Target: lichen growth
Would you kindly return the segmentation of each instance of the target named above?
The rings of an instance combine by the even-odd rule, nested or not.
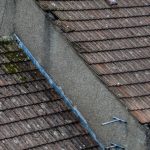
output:
[[[0,45],[8,45],[13,43],[13,40],[10,38],[1,38],[0,36]]]
[[[21,86],[23,86],[27,89],[30,87],[25,83]]]
[[[22,50],[17,47],[14,43],[12,43],[8,45],[3,45],[4,49],[5,49],[5,53],[3,54],[4,56],[4,60],[5,60],[6,57],[6,60],[8,60],[7,62],[9,61],[10,63],[5,63],[6,61],[4,61],[4,65],[3,63],[2,68],[5,73],[14,73],[21,72],[22,70],[22,68],[18,65],[13,62],[15,62],[28,61],[29,59],[22,51]],[[23,76],[22,79],[19,80],[25,80],[25,79]],[[14,48],[16,48],[15,50],[14,52]]]
[[[2,68],[5,73],[16,73],[20,71],[21,71],[19,67],[20,66],[15,65],[17,64],[12,64],[8,63],[10,64],[4,64],[3,63]]]
[[[2,53],[4,54],[2,54],[4,58],[4,62],[1,66],[3,71],[7,74],[15,74],[19,72],[22,72],[23,70],[23,64],[22,66],[18,65],[18,62],[28,61],[29,59],[29,57],[24,54],[22,50],[22,49],[19,48],[16,44],[17,43],[12,42],[8,42],[8,43],[4,41],[3,42],[1,46],[3,47],[4,51]],[[26,82],[28,80],[26,76],[21,74],[17,74],[19,75],[14,76],[15,80],[17,80],[22,83]],[[0,43],[1,45],[1,40]]]
[[[11,52],[16,51],[20,51],[20,50],[16,45],[14,42],[8,42],[10,43],[6,44],[5,43],[1,45],[0,43],[0,46],[3,47],[5,53],[6,52]]]
[[[26,61],[30,59],[23,53],[21,52],[9,52],[11,53],[7,53],[6,52],[5,57],[7,57],[10,62],[12,61],[13,62],[22,61]]]
[[[27,80],[27,78],[25,76],[21,76],[17,79],[21,82],[26,82]]]
[[[11,43],[10,41],[0,41],[0,45],[7,45]]]

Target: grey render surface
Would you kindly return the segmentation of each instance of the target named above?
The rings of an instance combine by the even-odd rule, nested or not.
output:
[[[75,52],[75,51],[66,39],[62,36],[61,31],[50,22],[45,16],[44,12],[37,6],[33,0],[9,0],[10,5],[6,6],[6,10],[4,10],[5,2],[7,0],[0,0],[0,23],[3,24],[0,30],[0,35],[10,34],[14,32],[17,34],[31,51],[33,55],[37,58],[39,62],[54,79],[59,86],[61,86],[66,95],[72,100],[74,104],[84,116],[97,135],[100,140],[103,139],[102,141],[105,145],[109,145],[112,142],[120,144],[126,147],[127,150],[149,150],[149,146],[146,144],[149,142],[147,136],[149,131],[148,129],[146,133],[146,127],[140,125],[128,112],[125,108],[107,89],[91,71]],[[128,121],[128,125],[117,123],[105,126],[102,126],[101,123],[111,120],[114,115]],[[2,23],[3,14],[5,14],[4,19]]]
[[[14,20],[15,10],[15,4],[13,0],[6,0],[8,1],[4,0],[0,0],[0,35],[9,35],[7,34],[13,33],[14,29],[13,27],[15,26],[13,24],[14,22],[13,18]]]

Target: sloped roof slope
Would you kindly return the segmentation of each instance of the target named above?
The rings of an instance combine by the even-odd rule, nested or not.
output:
[[[62,99],[49,84],[46,80],[35,67],[29,59],[17,45],[13,42],[8,43],[4,42],[0,42],[0,150],[26,150],[30,149],[37,150],[80,150],[78,149],[86,150],[84,149],[98,150],[99,148],[98,144],[92,139],[88,132],[82,127],[78,118],[72,113],[71,109],[64,103]]]
[[[103,0],[49,0],[45,1],[43,0],[39,0],[39,4],[41,8],[47,12],[49,11],[55,15],[56,19],[54,22],[63,30],[63,34],[72,42],[79,55],[83,58],[90,68],[92,68],[101,80],[106,84],[110,91],[112,91],[133,115],[142,123],[150,123],[150,0],[118,0],[118,6],[110,6]]]

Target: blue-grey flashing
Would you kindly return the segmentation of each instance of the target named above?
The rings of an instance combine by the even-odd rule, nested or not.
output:
[[[89,126],[87,122],[80,112],[79,112],[77,108],[73,107],[72,101],[66,97],[64,93],[61,88],[56,85],[58,84],[56,84],[51,76],[47,74],[47,73],[44,69],[33,56],[29,50],[20,39],[15,33],[13,36],[16,41],[21,49],[23,50],[30,59],[32,62],[37,68],[41,73],[48,81],[52,88],[54,88],[54,89],[62,98],[67,105],[67,106],[71,108],[72,112],[78,117],[83,127],[84,126],[86,128],[89,133],[93,138],[99,145],[102,150],[104,150],[105,149],[103,144],[97,139],[96,135],[93,131]]]

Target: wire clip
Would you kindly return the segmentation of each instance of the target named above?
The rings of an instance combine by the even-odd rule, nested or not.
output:
[[[117,122],[128,124],[127,123],[126,121],[121,119],[117,117],[113,117],[113,120],[103,123],[102,124],[103,126],[106,125]]]
[[[110,150],[113,149],[120,150],[124,150],[126,149],[122,146],[114,143],[110,143],[112,144],[104,149],[106,150]]]

